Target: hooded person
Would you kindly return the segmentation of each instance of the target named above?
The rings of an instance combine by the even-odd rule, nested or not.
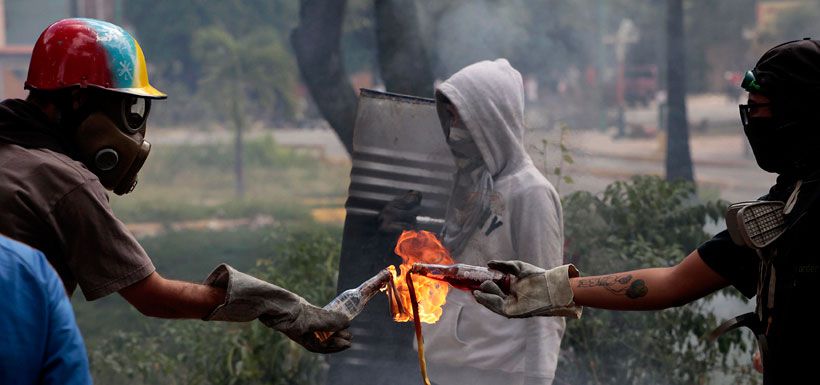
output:
[[[449,199],[444,228],[440,238],[458,263],[483,265],[500,255],[525,260],[534,265],[550,268],[561,264],[563,239],[562,214],[559,197],[553,186],[535,167],[524,148],[524,94],[522,76],[504,59],[484,61],[463,68],[436,88],[436,103],[443,129],[457,165],[453,190]],[[563,318],[535,318],[511,321],[488,310],[476,302],[470,293],[450,289],[441,319],[437,323],[424,326],[426,353],[431,379],[439,385],[474,384],[549,384],[553,380],[565,324]]]

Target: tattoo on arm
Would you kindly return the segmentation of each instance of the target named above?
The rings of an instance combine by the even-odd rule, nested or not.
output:
[[[644,280],[638,279],[634,280],[631,274],[625,275],[612,275],[583,279],[578,279],[577,287],[602,287],[614,294],[619,295],[625,295],[631,299],[637,299],[645,296],[648,292],[648,288]]]
[[[648,291],[648,287],[646,285],[644,280],[637,279],[633,282],[626,291],[626,296],[632,299],[636,299],[642,297],[646,295]]]

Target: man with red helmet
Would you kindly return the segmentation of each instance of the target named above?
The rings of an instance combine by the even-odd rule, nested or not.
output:
[[[201,284],[169,280],[159,275],[144,250],[111,211],[105,189],[120,195],[130,192],[136,184],[138,172],[152,147],[145,139],[147,117],[153,100],[166,98],[164,94],[149,84],[144,56],[138,43],[128,32],[113,24],[91,19],[63,19],[46,28],[35,44],[25,87],[31,92],[26,100],[6,100],[0,103],[0,233],[43,251],[61,278],[69,296],[79,284],[87,300],[94,300],[117,292],[145,315],[166,318],[200,318],[205,320],[250,321],[257,318],[266,325],[282,332],[311,351],[326,353],[342,350],[350,346],[350,335],[346,329],[349,322],[344,315],[315,307],[294,293],[239,272],[227,265],[221,265]],[[314,337],[314,331],[332,331],[335,335],[323,342]]]

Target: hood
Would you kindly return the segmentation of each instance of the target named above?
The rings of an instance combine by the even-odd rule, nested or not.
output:
[[[524,148],[524,93],[522,77],[519,72],[512,67],[506,59],[498,59],[494,61],[482,61],[466,67],[456,73],[436,88],[437,100],[442,95],[449,99],[457,110],[465,126],[470,132],[488,169],[494,178],[513,173],[531,161]]]
[[[0,102],[0,141],[14,144],[29,148],[43,148],[64,153],[68,147],[60,137],[58,126],[49,123],[45,114],[35,105],[27,101],[18,99],[8,99]]]
[[[803,39],[784,43],[772,48],[762,55],[752,71],[759,80],[762,92],[768,96],[786,100],[791,103],[808,102],[814,107],[816,98],[820,95],[820,41],[816,40]],[[813,116],[815,112],[813,108],[811,112]]]

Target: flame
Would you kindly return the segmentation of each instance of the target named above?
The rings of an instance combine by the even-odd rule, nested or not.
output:
[[[391,309],[395,322],[407,322],[413,320],[412,316],[409,290],[405,278],[407,273],[415,262],[449,265],[455,263],[448,251],[441,243],[434,234],[427,231],[406,231],[399,236],[394,252],[401,257],[403,262],[399,267],[399,274],[396,273],[396,268],[392,265],[388,267],[394,278],[394,283],[399,295],[395,300],[401,301],[402,307],[409,311],[399,312],[397,304],[391,302]],[[430,324],[435,323],[441,317],[443,307],[450,286],[445,283],[418,275],[413,275],[413,281],[419,308],[419,314],[422,322]]]

